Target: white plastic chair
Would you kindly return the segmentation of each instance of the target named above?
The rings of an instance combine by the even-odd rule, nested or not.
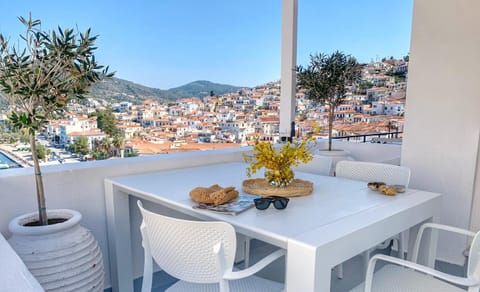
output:
[[[390,185],[403,185],[407,188],[410,180],[410,169],[406,167],[389,164],[370,162],[358,161],[342,160],[337,163],[336,168],[336,176],[341,177],[368,182],[375,181],[380,181]]]
[[[310,162],[303,164],[301,164],[293,169],[294,172],[298,171],[323,175],[329,175],[332,165],[332,158],[330,157],[318,155],[314,155],[312,160]]]
[[[410,179],[410,168],[388,164],[369,162],[342,160],[337,163],[335,171],[337,177],[340,177],[367,182],[383,182],[389,185],[401,185],[408,187]],[[404,258],[404,251],[406,243],[406,232],[402,232],[402,233],[392,238],[377,246],[362,253],[363,258],[364,274],[366,271],[371,252],[377,249],[382,249],[387,247],[391,240],[396,240],[398,245],[398,257],[402,259]],[[342,265],[340,265],[338,271],[338,278],[343,278]]]
[[[236,248],[236,237],[234,228],[230,224],[223,222],[216,222],[194,221],[173,218],[154,213],[144,209],[141,202],[137,201],[143,220],[140,228],[142,236],[145,256],[142,292],[151,291],[153,267],[152,258],[167,273],[180,280],[165,291],[172,292],[183,291],[187,292],[202,291],[218,291],[222,292],[237,291],[283,291],[283,284],[254,276],[253,275],[277,259],[285,255],[285,250],[277,250],[247,269],[239,271],[233,271],[233,266]]]
[[[478,292],[480,285],[480,232],[475,233],[467,230],[449,226],[431,223],[425,223],[420,229],[415,242],[412,258],[412,262],[384,255],[376,255],[371,258],[368,267],[365,282],[352,289],[351,292],[368,292],[372,291],[376,292],[407,291],[420,291],[465,292],[466,290],[453,285],[452,284],[468,287],[468,292]],[[467,273],[466,277],[460,277],[441,272],[432,268],[421,265],[417,263],[418,252],[419,246],[423,233],[426,228],[438,229],[465,235],[473,238],[470,248],[467,266]],[[375,266],[378,261],[383,261],[391,263],[386,265],[374,273]]]

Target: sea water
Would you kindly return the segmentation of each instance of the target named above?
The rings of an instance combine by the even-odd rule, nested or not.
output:
[[[19,165],[14,161],[9,158],[3,153],[0,150],[0,169],[15,168],[19,167]]]

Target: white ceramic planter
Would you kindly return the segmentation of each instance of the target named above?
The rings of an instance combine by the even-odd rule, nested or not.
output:
[[[103,291],[104,271],[102,254],[97,242],[90,231],[79,225],[82,216],[78,211],[63,209],[46,211],[49,219],[58,218],[69,218],[65,222],[44,226],[26,227],[25,224],[38,220],[38,213],[31,213],[14,218],[9,225],[9,229],[12,235],[8,241],[13,248],[46,291]]]
[[[338,161],[345,160],[355,160],[350,156],[350,152],[346,150],[340,149],[333,149],[331,150],[321,149],[316,152],[317,155],[331,157],[332,159],[332,167],[330,171],[330,175],[332,176],[335,174],[335,170],[336,164]]]

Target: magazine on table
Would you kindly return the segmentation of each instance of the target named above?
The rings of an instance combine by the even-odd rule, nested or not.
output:
[[[241,194],[235,199],[227,203],[219,205],[207,204],[201,203],[193,206],[194,209],[207,210],[230,215],[236,215],[244,211],[253,207],[254,205],[254,199],[260,196],[252,195]]]

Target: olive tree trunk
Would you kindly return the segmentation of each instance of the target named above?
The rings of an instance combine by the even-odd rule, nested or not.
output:
[[[328,120],[329,128],[328,148],[328,151],[331,151],[332,149],[332,139],[333,129],[334,111],[334,106],[330,105],[329,112]]]
[[[37,156],[36,147],[35,134],[29,134],[30,147],[33,161],[34,163],[35,181],[36,183],[37,197],[39,217],[39,225],[48,225],[48,220],[46,212],[45,197],[41,169],[40,170],[39,160]]]

